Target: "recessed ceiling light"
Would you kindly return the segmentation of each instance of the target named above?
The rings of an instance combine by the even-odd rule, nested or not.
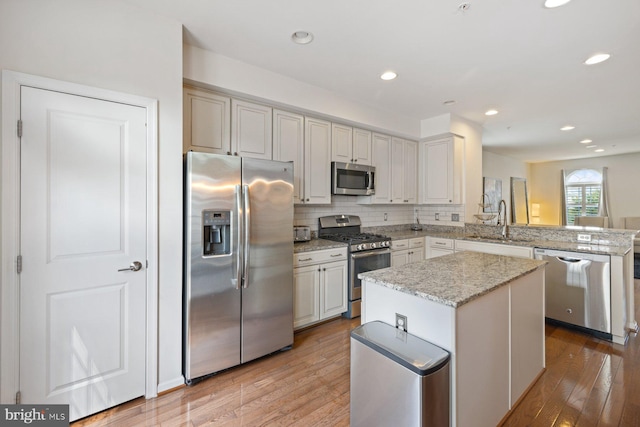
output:
[[[588,144],[592,142],[594,142],[590,139],[583,139],[585,140],[581,140],[580,143],[583,144]]]
[[[601,54],[596,54],[588,58],[588,59],[583,63],[587,65],[592,65],[600,63],[605,61],[609,59],[610,58],[610,54],[604,53],[599,53]]]
[[[498,114],[498,111],[494,109],[490,109],[485,112],[485,115],[490,116]]]
[[[379,77],[383,80],[392,80],[396,78],[397,76],[397,74],[395,72],[391,71],[386,71]]]
[[[588,149],[595,148],[598,146],[596,145],[590,145],[585,147]]]
[[[572,0],[546,0],[544,4],[545,7],[548,8],[553,8],[561,6],[568,3],[568,2]]]
[[[454,100],[448,100],[443,102],[443,105],[448,106],[455,104],[457,102]]]
[[[601,148],[594,150],[594,152],[604,152],[605,150]]]
[[[307,31],[300,30],[295,32],[294,32],[291,37],[292,41],[297,44],[306,44],[310,43],[313,39],[314,38],[313,34]]]
[[[569,125],[565,125],[567,126],[563,126],[560,130],[565,131],[569,131],[575,129],[575,126]]]

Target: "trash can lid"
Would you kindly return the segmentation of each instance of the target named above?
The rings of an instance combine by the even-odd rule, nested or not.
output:
[[[380,321],[372,321],[359,326],[351,331],[351,337],[356,340],[402,365],[419,375],[424,376],[438,370],[448,363],[450,356],[449,352],[427,341]]]

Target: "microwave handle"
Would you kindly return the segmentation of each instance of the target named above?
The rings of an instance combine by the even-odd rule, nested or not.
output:
[[[367,189],[374,189],[375,177],[375,172],[371,172],[367,174],[366,177],[365,185]]]

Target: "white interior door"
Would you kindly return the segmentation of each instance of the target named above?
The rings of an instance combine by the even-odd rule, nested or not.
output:
[[[20,276],[20,390],[23,403],[44,404],[64,403],[70,405],[70,419],[74,420],[145,394],[146,202],[146,112],[144,108],[23,86],[21,90],[21,118],[23,125],[21,144],[21,236],[20,240],[23,269]],[[117,271],[128,267],[135,262],[142,264],[139,270]]]

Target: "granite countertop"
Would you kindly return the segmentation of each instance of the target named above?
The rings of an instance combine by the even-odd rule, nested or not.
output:
[[[463,231],[457,232],[447,232],[427,230],[414,231],[406,228],[405,230],[391,231],[380,233],[385,235],[392,240],[396,240],[427,237],[435,237],[456,240],[474,241],[478,242],[547,249],[561,250],[585,253],[619,256],[624,256],[634,248],[631,246],[613,246],[584,243],[579,243],[551,240],[504,239],[493,237],[482,237],[470,235],[465,235]],[[315,238],[308,242],[296,242],[294,245],[294,253],[344,247],[348,245],[344,243]]]
[[[437,237],[453,239],[460,239],[464,237],[464,233],[442,232],[436,232],[425,230],[421,230],[417,231],[406,229],[408,230],[404,230],[388,232],[382,233],[392,240],[396,240],[416,238],[427,237]]]
[[[459,307],[512,281],[544,266],[547,261],[510,257],[474,252],[461,252],[439,257],[400,266],[377,270],[359,274],[359,278],[399,291],[455,308]]]
[[[342,242],[338,242],[322,239],[316,239],[311,240],[307,242],[294,242],[294,253],[298,253],[305,252],[328,249],[339,248],[347,247],[348,245]]]
[[[609,255],[619,256],[623,256],[633,248],[630,247],[612,246],[583,243],[577,243],[549,240],[532,240],[492,238],[488,237],[471,236],[456,232],[434,232],[426,230],[422,231],[404,230],[384,233],[392,240],[396,240],[425,237],[434,237],[470,241],[536,248],[562,250],[586,253]]]
[[[570,251],[584,253],[598,254],[620,256],[624,256],[631,248],[616,246],[611,246],[583,243],[577,243],[548,240],[518,240],[491,238],[487,238],[472,236],[461,236],[457,237],[450,237],[458,240],[473,241],[488,243],[492,243],[517,246]]]

